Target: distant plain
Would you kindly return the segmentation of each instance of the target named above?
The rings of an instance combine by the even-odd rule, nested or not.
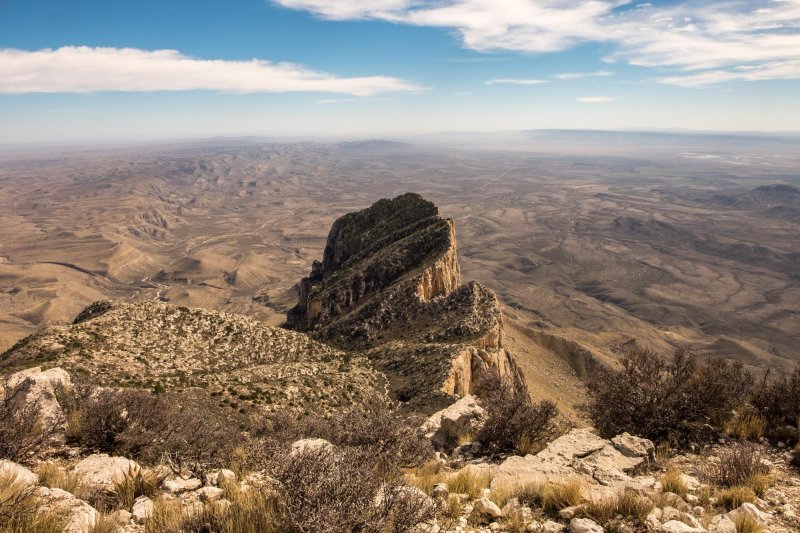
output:
[[[508,346],[520,360],[533,391],[573,406],[582,397],[579,382],[586,354],[611,361],[631,342],[664,351],[686,345],[700,354],[737,358],[753,368],[790,369],[800,358],[800,140],[790,137],[574,132],[521,132],[507,135],[421,138],[405,143],[374,141],[339,143],[272,143],[255,139],[185,142],[157,146],[20,148],[0,150],[0,352],[45,324],[66,324],[87,304],[102,298],[158,299],[181,305],[243,313],[276,325],[296,300],[294,285],[320,256],[334,218],[383,198],[414,190],[438,204],[443,215],[455,219],[463,278],[479,280],[497,292],[505,308]]]

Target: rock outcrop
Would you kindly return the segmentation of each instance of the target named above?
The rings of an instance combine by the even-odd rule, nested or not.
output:
[[[287,314],[287,326],[342,348],[364,350],[376,367],[388,376],[390,392],[395,399],[406,402],[409,409],[430,413],[452,403],[453,399],[470,394],[483,394],[482,385],[490,373],[496,372],[519,388],[524,386],[515,362],[503,345],[502,315],[495,293],[475,281],[462,285],[453,220],[440,217],[435,205],[415,194],[409,193],[393,199],[380,200],[367,209],[346,215],[335,221],[330,231],[322,260],[314,263],[310,275],[299,283],[299,303]]]

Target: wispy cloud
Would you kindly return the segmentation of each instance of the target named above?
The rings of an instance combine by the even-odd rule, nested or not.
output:
[[[485,81],[485,85],[509,84],[516,85],[536,85],[549,83],[549,80],[537,79],[529,79],[507,78],[499,78],[497,79],[492,79]]]
[[[300,65],[289,63],[274,63],[257,59],[245,61],[214,60],[193,58],[172,50],[158,50],[152,51],[130,48],[99,48],[80,46],[69,46],[61,48],[32,51],[13,49],[0,49],[0,93],[88,93],[102,91],[133,91],[137,92],[207,90],[241,93],[278,92],[326,92],[364,96],[393,91],[420,91],[421,87],[400,79],[385,76],[341,77],[308,69]]]
[[[562,73],[557,75],[556,78],[562,80],[574,80],[593,77],[606,77],[611,76],[613,72],[605,70],[600,70],[592,72],[584,72]]]
[[[665,4],[638,3],[631,0],[594,0],[583,2],[569,2],[565,0],[507,0],[488,2],[475,0],[274,0],[279,4],[289,8],[302,9],[328,19],[375,19],[406,24],[453,29],[461,36],[464,47],[478,51],[503,50],[540,53],[564,50],[586,42],[605,43],[613,47],[607,59],[648,67],[670,67],[677,71],[689,72],[689,78],[664,77],[658,81],[695,86],[735,79],[754,80],[797,77],[794,64],[800,57],[800,0],[687,0]]]
[[[578,102],[583,103],[595,104],[612,102],[613,98],[606,96],[587,96],[583,97],[576,98]]]

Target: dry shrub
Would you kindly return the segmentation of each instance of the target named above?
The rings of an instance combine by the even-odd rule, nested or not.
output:
[[[664,474],[661,479],[663,492],[674,493],[682,497],[686,496],[688,492],[688,488],[682,478],[680,471],[671,469]]]
[[[226,464],[233,450],[239,443],[240,432],[231,428],[231,423],[219,417],[205,406],[198,405],[182,407],[176,402],[180,399],[166,395],[158,395],[140,390],[129,389],[125,390],[101,390],[90,396],[80,407],[81,444],[88,448],[112,454],[128,456],[148,464],[156,464],[166,456],[179,467],[188,463],[195,463],[219,465]]]
[[[716,498],[718,504],[728,510],[736,509],[744,503],[754,503],[757,499],[757,497],[753,490],[748,487],[742,487],[738,486],[725,489],[717,493]]]
[[[386,472],[381,473],[370,459],[370,454],[353,447],[343,447],[336,450],[310,450],[283,457],[275,464],[270,473],[280,484],[279,492],[280,521],[285,529],[292,532],[315,531],[406,531],[413,526],[433,518],[435,511],[434,505],[428,505],[428,497],[403,484],[401,476],[386,476]]]
[[[0,458],[18,462],[25,462],[33,455],[42,449],[51,437],[55,428],[44,428],[40,421],[38,404],[34,402],[23,404],[17,401],[13,394],[0,400]]]
[[[491,449],[504,452],[516,452],[524,455],[538,451],[550,440],[558,436],[560,429],[557,423],[558,411],[554,403],[549,401],[533,402],[526,390],[516,386],[509,380],[500,378],[498,372],[493,372],[484,384],[484,388],[488,393],[483,403],[488,417],[476,436],[477,440]]]
[[[705,424],[720,426],[728,421],[731,410],[739,406],[752,388],[752,377],[739,362],[732,362],[719,358],[698,362],[685,350],[677,350],[669,361],[648,350],[637,348],[624,355],[622,370],[598,369],[589,383],[589,400],[587,410],[602,436],[609,438],[625,431],[659,442],[668,441],[677,446],[683,446],[704,436],[702,429]],[[713,431],[705,437],[713,437]]]
[[[796,446],[791,459],[790,464],[796,468],[800,468],[800,444],[799,442]]]
[[[39,484],[46,487],[62,489],[75,495],[80,495],[84,490],[80,477],[72,473],[65,472],[65,469],[53,463],[42,463],[34,470],[39,477]]]
[[[766,429],[766,421],[753,407],[745,407],[737,412],[735,416],[725,426],[725,431],[727,435],[738,439],[757,441],[763,436]]]
[[[783,441],[788,444],[792,444],[798,441],[798,421],[800,421],[800,367],[788,376],[784,374],[773,378],[768,371],[755,389],[752,403],[759,412],[767,421],[767,436],[774,441]]]
[[[0,533],[62,533],[67,521],[66,517],[59,513],[42,511],[35,495],[34,488],[29,486],[17,479],[14,475],[6,473],[0,476]]]
[[[737,513],[732,520],[736,527],[736,533],[762,533],[765,531],[756,518],[747,513]]]
[[[738,444],[723,450],[719,452],[718,462],[710,467],[707,475],[712,483],[722,487],[746,486],[753,482],[761,485],[764,481],[763,476],[767,476],[771,469],[764,464],[762,455],[756,447],[748,444]]]
[[[484,472],[477,472],[473,469],[467,468],[462,469],[447,481],[450,492],[457,494],[468,494],[471,499],[475,499],[482,496],[484,489],[488,488],[491,482],[492,478],[491,474]]]

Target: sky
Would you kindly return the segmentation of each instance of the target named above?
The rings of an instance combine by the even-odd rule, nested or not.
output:
[[[624,0],[170,0],[127,2],[108,0],[0,0],[0,143],[140,140],[252,135],[312,137],[350,137],[400,136],[440,132],[539,129],[611,129],[800,132],[800,0],[730,0],[629,2]]]

